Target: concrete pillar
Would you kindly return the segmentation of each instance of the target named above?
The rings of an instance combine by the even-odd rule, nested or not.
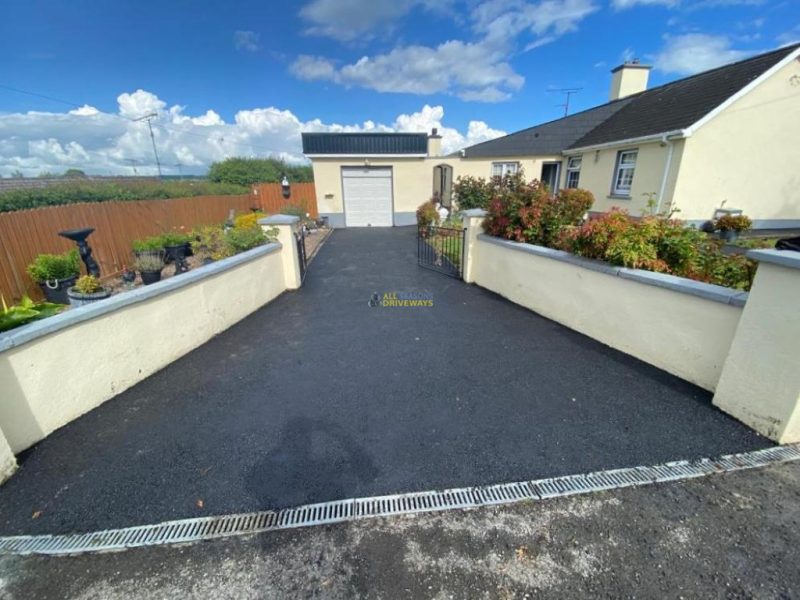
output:
[[[286,286],[287,289],[298,289],[302,284],[299,263],[299,257],[295,235],[299,228],[299,217],[290,215],[279,215],[262,218],[258,222],[265,231],[275,227],[278,231],[278,242],[282,245],[281,254]]]
[[[481,209],[471,209],[460,212],[466,230],[465,234],[463,258],[464,262],[462,270],[463,274],[463,279],[466,283],[470,283],[474,282],[473,268],[475,252],[477,247],[477,235],[483,232],[482,224],[487,214],[485,210]]]
[[[715,405],[771,439],[780,443],[800,442],[800,313],[797,302],[800,297],[800,252],[771,250],[753,250],[747,255],[760,263],[719,381],[713,401]]]
[[[10,477],[15,471],[17,467],[17,461],[2,431],[0,431],[0,483],[1,483]]]

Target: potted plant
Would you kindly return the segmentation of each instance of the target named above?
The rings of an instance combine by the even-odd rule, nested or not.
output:
[[[111,295],[111,291],[103,286],[98,278],[91,275],[86,275],[79,278],[73,287],[67,289],[67,294],[71,305],[77,307],[107,298]]]
[[[176,232],[169,232],[162,235],[161,238],[167,259],[175,263],[175,275],[180,274],[189,270],[185,258],[190,255],[191,250],[190,245],[191,239],[189,235]]]
[[[719,217],[714,224],[715,230],[719,232],[719,237],[728,242],[732,242],[738,239],[740,233],[749,230],[752,226],[752,221],[747,216],[739,214],[738,215],[726,214]]]
[[[147,255],[163,256],[164,252],[164,244],[161,236],[153,236],[136,240],[132,242],[133,253],[136,258]]]
[[[139,271],[142,281],[146,286],[157,282],[161,280],[162,270],[164,266],[163,257],[159,255],[142,255],[136,258],[134,265],[135,269]]]
[[[67,289],[74,285],[80,273],[80,261],[77,249],[73,249],[61,255],[48,254],[41,254],[27,267],[27,271],[31,278],[39,284],[48,302],[60,304],[68,304]]]

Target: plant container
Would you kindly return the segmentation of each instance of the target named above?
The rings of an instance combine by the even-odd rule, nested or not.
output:
[[[72,287],[76,282],[79,276],[75,275],[68,278],[47,281],[39,284],[48,302],[65,305],[70,303],[67,293],[68,289]]]
[[[729,243],[737,240],[739,236],[739,232],[734,230],[722,230],[718,232],[720,239],[721,239]]]
[[[140,271],[141,278],[144,285],[150,285],[157,282],[161,280],[162,274],[161,269],[156,271]]]
[[[111,294],[110,290],[106,289],[90,294],[86,294],[79,292],[73,288],[68,288],[67,293],[69,300],[69,304],[74,307],[78,307],[108,298]]]

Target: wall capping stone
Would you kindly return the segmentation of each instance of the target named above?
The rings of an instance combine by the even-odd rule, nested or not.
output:
[[[464,217],[476,218],[480,217],[484,217],[488,214],[486,210],[478,208],[468,209],[461,211],[458,213]]]
[[[293,225],[299,222],[300,220],[299,216],[278,214],[267,217],[258,220],[258,225]]]
[[[789,268],[800,269],[800,252],[788,250],[759,249],[757,250],[751,250],[747,252],[746,256],[751,259],[756,261],[769,263]]]
[[[79,323],[93,319],[128,306],[145,301],[187,286],[278,251],[283,247],[278,243],[270,243],[189,271],[178,276],[169,278],[148,286],[142,286],[84,306],[69,309],[62,313],[0,334],[0,353]]]
[[[512,250],[549,258],[591,270],[633,281],[699,297],[709,300],[736,306],[743,306],[746,302],[749,293],[737,290],[666,274],[614,266],[604,262],[577,256],[568,252],[530,244],[511,241],[480,233],[477,237],[480,241],[502,246]],[[800,253],[793,253],[798,255],[798,268],[800,268]]]

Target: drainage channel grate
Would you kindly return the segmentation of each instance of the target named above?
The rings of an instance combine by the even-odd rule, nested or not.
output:
[[[31,554],[62,555],[119,550],[129,548],[190,542],[283,529],[336,523],[371,517],[399,515],[506,504],[527,500],[538,500],[688,479],[800,460],[800,444],[796,444],[710,459],[672,462],[650,467],[625,468],[525,482],[342,500],[308,505],[276,511],[186,519],[155,524],[81,534],[0,537],[0,553],[23,555]]]

